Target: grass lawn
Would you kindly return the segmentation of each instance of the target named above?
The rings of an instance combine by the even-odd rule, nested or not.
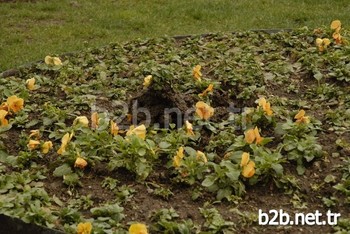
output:
[[[240,30],[270,28],[294,28],[304,26],[312,28],[327,25],[334,19],[339,19],[347,26],[350,22],[350,5],[348,0],[331,1],[295,0],[296,1],[284,0],[277,1],[271,0],[254,0],[250,1],[244,0],[179,0],[175,1],[167,0],[150,0],[146,1],[128,0],[75,1],[63,0],[61,1],[0,1],[0,72],[26,63],[43,59],[48,54],[59,54],[72,51],[81,50],[86,47],[93,47],[105,45],[111,42],[119,42],[139,38],[156,37],[164,35],[199,34],[203,33],[224,31],[228,32]]]

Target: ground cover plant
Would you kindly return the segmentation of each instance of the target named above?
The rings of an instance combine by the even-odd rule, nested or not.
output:
[[[147,233],[197,233],[328,232],[347,233],[350,229],[349,205],[350,177],[350,135],[349,56],[350,48],[348,42],[349,32],[337,19],[330,26],[313,29],[304,28],[274,33],[247,31],[230,34],[221,33],[180,38],[163,37],[145,40],[136,40],[121,44],[113,43],[105,47],[89,49],[73,55],[65,56],[50,54],[43,61],[28,67],[22,67],[16,75],[0,79],[0,212],[26,221],[71,233]],[[317,210],[323,214],[330,210],[341,215],[337,225],[309,226],[258,226],[258,209],[266,212],[270,209],[282,209],[290,214],[300,212],[313,213]]]

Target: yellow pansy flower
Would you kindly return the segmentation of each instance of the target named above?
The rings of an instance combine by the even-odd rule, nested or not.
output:
[[[200,70],[201,70],[201,65],[197,65],[193,68],[193,72],[192,73],[195,79],[199,81],[201,81],[201,78],[202,74]]]
[[[97,129],[99,124],[99,117],[97,112],[93,112],[91,116],[91,123],[92,121],[91,128],[93,129]]]
[[[58,66],[62,65],[62,63],[60,59],[61,58],[56,57],[46,56],[44,60],[47,65],[53,65]]]
[[[144,140],[145,140],[146,136],[146,128],[144,124],[141,125],[137,127],[133,126],[135,125],[130,126],[130,127],[126,134],[127,136],[131,135],[135,135]]]
[[[40,130],[38,129],[34,130],[30,130],[30,133],[29,138],[32,138],[33,137],[37,139],[40,139]]]
[[[193,125],[187,120],[185,121],[185,125],[186,131],[188,136],[193,136],[195,135],[193,131]]]
[[[342,42],[342,37],[339,32],[334,32],[332,35],[333,39],[335,40],[336,44],[341,44]]]
[[[297,120],[295,122],[299,124],[302,123],[306,123],[306,124],[310,122],[310,120],[308,116],[305,116],[305,112],[302,108],[295,116],[295,117],[293,118]]]
[[[261,108],[262,106],[263,111],[265,112],[267,116],[272,116],[273,112],[271,108],[270,103],[266,101],[267,100],[263,97],[259,99],[258,102],[258,104]]]
[[[149,87],[152,81],[152,75],[149,75],[144,78],[144,83],[143,84],[144,88],[145,88]]]
[[[204,97],[208,95],[207,94],[210,92],[213,92],[213,89],[214,85],[213,84],[209,84],[209,86],[200,94],[199,95],[200,97]]]
[[[11,111],[15,113],[16,113],[21,110],[23,109],[24,104],[24,100],[21,98],[19,98],[15,95],[8,97],[7,102],[8,107],[9,111]]]
[[[8,113],[8,111],[2,110],[0,108],[0,126],[4,126],[8,125],[8,119],[7,121],[6,117]]]
[[[249,129],[249,130],[245,132],[245,141],[249,144],[251,144],[255,141],[256,144],[261,144],[261,142],[262,142],[264,138],[260,136],[259,130],[256,126],[254,129]]]
[[[332,36],[334,40],[335,39],[336,44],[341,44],[342,42],[342,38],[340,34],[341,26],[341,24],[340,20],[335,20],[333,21],[332,21],[331,25],[331,29],[335,31],[333,32]]]
[[[91,234],[92,228],[92,224],[90,222],[87,222],[83,223],[79,223],[77,226],[77,234]]]
[[[196,155],[196,159],[199,161],[203,161],[205,163],[209,162],[208,161],[206,155],[202,152],[198,150],[197,149]]]
[[[250,160],[250,154],[246,152],[243,152],[240,165],[242,167],[246,166]]]
[[[207,120],[214,115],[214,108],[205,103],[201,101],[200,101],[196,103],[196,114],[202,119]]]
[[[85,116],[78,116],[78,118],[77,116],[73,122],[73,125],[80,124],[86,127],[90,126],[89,125],[89,121],[87,117]]]
[[[28,142],[27,147],[31,150],[35,149],[36,148],[40,145],[40,142],[36,140],[29,140],[29,144]]]
[[[66,148],[68,144],[72,138],[74,134],[73,131],[71,134],[67,133],[62,137],[61,142],[62,142],[61,146],[57,152],[59,155],[63,154],[66,150]]]
[[[330,41],[328,38],[322,38],[324,39],[318,38],[316,40],[316,45],[319,51],[321,52],[325,50],[331,42]]]
[[[118,135],[119,129],[118,125],[112,120],[110,120],[110,133],[114,136]]]
[[[76,160],[74,166],[75,167],[79,167],[77,168],[83,169],[88,165],[87,161],[83,158],[79,156],[76,158]]]
[[[242,175],[247,178],[248,178],[252,177],[255,173],[255,163],[253,161],[249,161],[247,165],[243,167],[242,171]]]
[[[148,234],[148,231],[146,225],[141,223],[133,223],[135,224],[131,224],[129,228],[129,234]]]
[[[52,150],[53,145],[52,141],[47,141],[45,142],[44,142],[41,148],[41,152],[44,154],[47,154],[48,153],[51,148]]]
[[[26,85],[28,89],[32,91],[33,90],[35,89],[35,82],[36,82],[35,78],[30,78],[32,79],[27,79],[26,81]]]
[[[177,152],[175,156],[173,158],[173,166],[177,168],[178,167],[180,167],[182,159],[183,159],[184,155],[184,148],[182,147],[180,147]]]
[[[339,20],[335,20],[331,22],[331,29],[333,30],[337,30],[335,29],[341,28],[341,21]]]

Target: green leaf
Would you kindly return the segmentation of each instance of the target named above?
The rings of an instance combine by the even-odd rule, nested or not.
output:
[[[142,157],[143,156],[146,154],[146,149],[144,148],[140,148],[138,151],[138,155]]]
[[[211,175],[207,176],[204,180],[203,179],[202,186],[206,187],[210,187],[211,186],[215,183],[216,179],[215,177],[216,176]]]
[[[170,143],[166,142],[161,142],[160,141],[159,146],[161,149],[166,149],[170,147],[172,145]]]
[[[271,166],[274,170],[278,176],[282,176],[283,174],[283,166],[280,164],[272,164]]]
[[[70,174],[71,172],[72,174],[72,170],[71,168],[68,164],[64,164],[58,167],[54,170],[53,174],[55,177],[59,177]]]
[[[35,120],[32,120],[25,125],[25,128],[30,128],[34,126],[39,123],[39,120],[37,119],[33,119]]]

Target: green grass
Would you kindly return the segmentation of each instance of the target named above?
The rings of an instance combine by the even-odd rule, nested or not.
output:
[[[63,0],[61,1],[47,1],[4,3],[0,3],[0,72],[23,64],[41,59],[48,54],[57,54],[79,50],[88,47],[102,46],[111,42],[166,35],[196,34],[212,32],[268,28],[292,28],[306,26],[312,28],[328,24],[334,19],[340,19],[344,25],[348,25],[350,21],[350,5],[347,0],[339,0],[335,1],[329,0],[320,1],[308,0],[282,0],[278,1],[270,0],[179,0],[175,1],[167,0],[125,0],[75,1]]]

